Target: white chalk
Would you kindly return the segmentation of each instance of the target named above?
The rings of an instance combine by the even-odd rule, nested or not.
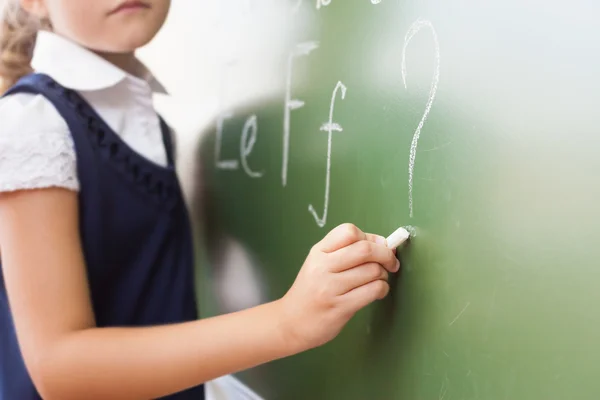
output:
[[[402,227],[400,227],[395,231],[386,239],[388,248],[393,249],[398,247],[405,242],[405,241],[409,239],[410,235],[409,231]]]

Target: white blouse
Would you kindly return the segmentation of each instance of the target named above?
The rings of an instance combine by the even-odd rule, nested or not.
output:
[[[56,34],[43,31],[38,34],[32,65],[35,71],[50,76],[63,87],[77,91],[130,147],[154,163],[165,166],[167,161],[159,119],[154,108],[152,98],[153,93],[165,93],[164,88],[148,73],[148,79],[141,79],[127,73],[90,51]],[[74,144],[66,122],[48,100],[41,95],[19,93],[0,99],[0,192],[39,188],[59,187],[79,191]]]

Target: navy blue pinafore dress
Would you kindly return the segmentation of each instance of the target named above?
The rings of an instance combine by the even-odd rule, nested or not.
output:
[[[197,319],[197,310],[194,291],[192,235],[186,207],[174,166],[172,141],[165,123],[161,119],[161,126],[169,163],[167,168],[156,164],[134,151],[108,126],[83,98],[74,91],[63,88],[48,76],[40,74],[31,74],[20,80],[6,95],[22,92],[44,95],[55,107],[67,123],[73,138],[77,161],[77,171],[80,184],[79,199],[80,233],[96,320],[99,327],[133,327],[176,323]],[[3,278],[0,273],[0,400],[36,400],[40,399],[25,367],[18,345]],[[168,398],[204,400],[204,389],[201,385]]]

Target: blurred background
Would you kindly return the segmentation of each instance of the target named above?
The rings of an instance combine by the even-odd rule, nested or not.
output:
[[[332,91],[338,79],[348,86],[348,97],[336,105],[335,118],[345,129],[334,138],[331,203],[325,230],[348,220],[371,232],[387,233],[408,222],[419,230],[408,251],[401,252],[403,271],[391,298],[362,312],[332,345],[248,372],[241,378],[266,397],[292,399],[320,398],[491,399],[597,399],[600,388],[598,378],[600,316],[592,306],[598,303],[600,219],[599,150],[600,40],[597,24],[600,7],[597,1],[454,0],[333,0],[319,9],[315,0],[205,0],[174,1],[169,19],[155,41],[138,53],[171,93],[156,99],[157,108],[178,134],[181,178],[187,191],[203,183],[195,168],[202,163],[220,210],[210,215],[228,240],[219,266],[223,280],[204,283],[203,298],[217,297],[215,312],[231,311],[281,296],[290,285],[308,248],[324,235],[307,210],[308,203],[322,207],[327,137],[318,129],[327,118]],[[248,115],[258,114],[260,135],[253,153],[252,165],[265,171],[265,179],[251,179],[241,170],[221,170],[215,163],[215,120],[231,111],[223,133],[223,158],[239,159],[241,130]],[[289,186],[283,188],[280,181],[282,128],[290,52],[306,41],[320,41],[318,51],[294,62],[293,97],[306,101],[305,107],[292,113]],[[415,174],[415,218],[408,216],[407,169],[411,140],[431,92],[436,55],[439,62],[439,89],[420,138]],[[238,381],[229,376],[209,384],[209,398],[252,398]],[[406,52],[407,86],[402,81],[402,49],[411,30],[416,34]],[[422,19],[430,21],[432,29],[413,30]],[[196,210],[197,193],[190,194]]]

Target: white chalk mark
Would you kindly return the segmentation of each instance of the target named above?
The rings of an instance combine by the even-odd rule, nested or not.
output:
[[[417,235],[417,231],[416,227],[415,227],[411,225],[409,225],[402,227],[405,229],[410,233],[410,237],[413,238]]]
[[[331,0],[317,0],[316,7],[317,9],[321,9],[319,8],[323,7],[327,6],[331,4]]]
[[[381,3],[382,0],[371,0],[372,5],[373,4],[377,4]]]
[[[282,171],[282,185],[286,187],[287,179],[289,156],[290,124],[291,111],[303,107],[305,103],[300,100],[291,98],[292,77],[293,63],[294,58],[307,55],[319,47],[318,42],[312,41],[297,44],[294,49],[290,53],[288,57],[286,83],[286,90],[284,112],[283,150]]]
[[[444,400],[445,397],[447,393],[448,387],[448,381],[447,374],[441,386],[438,399],[440,400]]]
[[[340,132],[344,130],[339,124],[333,122],[333,114],[338,90],[341,90],[341,99],[344,101],[347,89],[345,85],[339,80],[333,92],[330,105],[329,117],[329,121],[321,126],[320,130],[328,132],[328,141],[327,164],[326,176],[325,193],[323,217],[319,217],[313,205],[309,205],[309,211],[314,217],[316,222],[319,227],[324,227],[327,219],[329,199],[331,163],[332,141],[332,134],[334,130]]]
[[[451,326],[460,318],[470,305],[472,303],[468,302],[467,303],[460,313],[449,323],[449,326]]]
[[[331,131],[329,130],[337,131],[341,131],[343,130],[341,126],[337,123],[326,123],[322,125],[320,129],[322,131]]]
[[[217,128],[215,144],[215,152],[216,168],[220,169],[229,170],[238,170],[238,160],[221,160],[221,156],[222,138],[224,126],[224,121],[232,117],[233,113],[229,112],[225,112],[220,114],[217,120]]]
[[[262,177],[264,173],[260,172],[252,171],[248,164],[247,158],[251,153],[255,144],[257,137],[257,115],[251,115],[246,121],[242,131],[242,135],[240,143],[240,154],[242,166],[247,175],[252,178],[258,178]]]
[[[217,169],[232,170],[238,170],[239,165],[237,160],[221,160],[221,155],[222,139],[225,120],[229,119],[233,117],[233,112],[229,111],[221,111],[217,118],[216,126],[215,155],[215,164]],[[237,60],[231,59],[224,63],[224,71],[220,83],[219,94],[220,110],[222,107],[223,99],[225,96],[225,91],[227,79],[227,72],[237,64]]]
[[[291,100],[288,104],[289,108],[293,110],[293,109],[297,109],[303,107],[305,103],[304,101],[298,100]]]
[[[453,143],[451,142],[447,142],[447,143],[433,147],[433,148],[421,150],[421,152],[430,152],[439,150],[449,146]]]
[[[303,42],[296,45],[295,51],[295,55],[298,56],[307,55],[314,50],[316,50],[319,46],[319,42],[315,41],[306,41],[308,42]]]
[[[409,163],[409,216],[413,218],[413,190],[414,168],[418,142],[421,131],[430,111],[437,92],[440,74],[440,54],[439,43],[436,31],[430,21],[418,19],[409,29],[405,37],[402,53],[402,76],[404,87],[407,88],[406,77],[406,50],[411,40],[422,28],[426,27],[430,29],[433,36],[435,47],[435,65],[431,87],[428,101],[423,115],[414,134],[411,145]]]

